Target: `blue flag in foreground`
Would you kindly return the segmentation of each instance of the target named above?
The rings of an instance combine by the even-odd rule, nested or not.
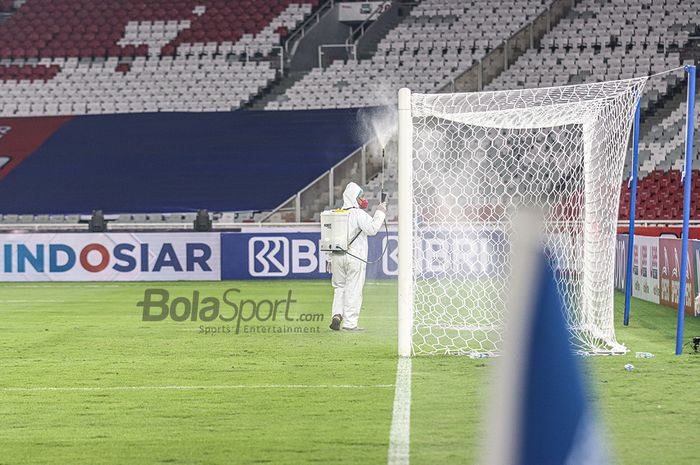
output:
[[[527,465],[603,464],[608,463],[599,440],[586,394],[584,382],[578,358],[574,355],[564,314],[563,302],[555,281],[553,271],[542,255],[539,265],[540,277],[534,286],[533,305],[530,321],[524,324],[532,326],[525,329],[525,366],[523,383],[520,428],[520,464]]]

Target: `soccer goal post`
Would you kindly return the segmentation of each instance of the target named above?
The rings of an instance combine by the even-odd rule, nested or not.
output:
[[[613,324],[615,235],[625,155],[637,103],[647,79],[645,78],[549,88],[454,94],[419,94],[403,88],[399,92],[399,355],[442,354],[488,355],[500,353],[506,309],[508,295],[511,243],[514,236],[513,223],[517,209],[532,208],[542,212],[544,244],[563,299],[572,344],[584,353],[614,353],[627,351],[616,339]]]

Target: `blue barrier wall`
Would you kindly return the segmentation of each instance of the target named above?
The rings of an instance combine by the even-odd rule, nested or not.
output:
[[[224,113],[168,113],[101,115],[75,117],[57,127],[39,146],[0,180],[0,213],[42,214],[53,213],[87,213],[99,208],[107,213],[195,211],[203,207],[213,211],[260,210],[274,208],[362,144],[356,110],[312,110],[279,112],[243,111]],[[6,142],[22,127],[32,126],[34,118],[2,119],[2,125],[11,129],[0,142],[0,156],[14,156]]]

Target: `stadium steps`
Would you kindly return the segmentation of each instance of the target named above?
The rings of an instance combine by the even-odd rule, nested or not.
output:
[[[481,64],[477,63],[459,75],[454,77],[451,84],[446,85],[440,92],[468,92],[484,90],[489,84],[504,73],[517,62],[518,58],[525,54],[529,50],[536,50],[544,45],[541,40],[550,32],[563,20],[579,14],[573,9],[575,2],[564,2],[558,4],[559,11],[551,11],[556,14],[550,16],[548,29],[538,30],[536,27],[533,31],[533,41],[534,47],[525,47],[521,50],[513,49],[509,51],[507,66],[498,71],[498,67],[503,65],[503,59],[497,55],[499,46],[492,50],[485,56],[481,60],[482,72],[481,87],[479,88],[476,80],[469,79],[469,76],[476,76],[475,72]],[[536,18],[529,24],[535,24]]]
[[[687,79],[681,79],[670,89],[668,93],[661,95],[659,100],[655,104],[641,114],[640,135],[640,140],[644,140],[654,127],[659,126],[675,110],[686,102],[687,83]],[[695,44],[696,41],[691,41],[689,45],[681,49],[681,60],[684,62],[688,60],[693,60],[696,64],[700,62],[700,43]],[[633,144],[630,142],[627,156],[625,161],[624,176],[627,177],[630,171],[633,154]],[[648,157],[648,154],[640,153],[639,163],[640,167]],[[700,97],[700,86],[696,90],[696,99]]]
[[[678,107],[681,103],[686,101],[687,81],[685,78],[678,81],[674,87],[666,94],[661,96],[659,100],[645,112],[642,115],[642,121],[640,127],[640,137],[644,137],[654,126],[659,124],[664,119],[669,116],[674,109]],[[690,41],[689,45],[683,47],[680,51],[681,62],[685,62],[691,60],[698,64],[700,56],[700,43],[695,44],[696,41]],[[696,27],[695,35],[700,35],[700,27]]]
[[[288,71],[285,76],[277,79],[261,91],[244,105],[243,109],[248,109],[263,110],[268,103],[278,100],[290,88],[297,82],[301,80],[310,71]]]
[[[309,70],[305,69],[299,69],[294,66],[294,56],[299,53],[299,46],[312,35],[315,28],[330,21],[334,22],[337,15],[337,9],[330,0],[318,2],[319,3],[307,20],[298,26],[295,30],[291,31],[287,39],[289,41],[296,34],[302,33],[301,37],[294,42],[291,47],[292,55],[287,55],[285,62],[285,71],[283,75],[278,75],[276,79],[260,90],[258,94],[247,101],[241,108],[246,109],[263,110],[268,103],[276,100],[288,89],[305,76]],[[312,20],[316,15],[321,15],[316,20]],[[290,42],[287,42],[284,47],[290,46]]]
[[[664,94],[654,107],[641,114],[640,135],[641,142],[645,137],[651,131],[653,127],[660,125],[662,121],[672,113],[686,99],[685,94],[685,81],[682,81],[666,94]],[[626,180],[629,176],[633,154],[633,144],[630,138],[626,157],[623,175]],[[645,154],[640,151],[638,165],[640,166],[649,158],[649,154]],[[633,137],[632,131],[629,137]]]
[[[387,34],[409,16],[411,11],[417,4],[416,2],[392,2],[391,7],[385,12],[365,30],[362,34],[355,38],[355,42],[357,46],[357,54],[359,59],[369,59],[376,53],[379,42],[386,37]]]
[[[658,125],[686,100],[687,85],[687,81],[684,79],[677,84],[672,90],[661,98],[654,107],[641,115],[640,134],[640,138],[644,138],[651,130],[651,128]]]

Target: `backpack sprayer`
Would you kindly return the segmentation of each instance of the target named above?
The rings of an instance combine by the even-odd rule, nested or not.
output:
[[[388,239],[385,243],[382,253],[377,259],[369,261],[355,255],[349,252],[349,247],[363,231],[358,231],[351,239],[349,228],[349,210],[341,209],[323,211],[320,216],[321,224],[321,233],[320,250],[328,252],[340,252],[351,256],[367,264],[375,263],[382,259],[388,248]],[[384,190],[385,152],[384,147],[382,147],[382,157],[381,182],[380,198],[382,203],[386,202],[388,195]],[[385,230],[388,237],[388,227],[385,216],[384,222]]]

